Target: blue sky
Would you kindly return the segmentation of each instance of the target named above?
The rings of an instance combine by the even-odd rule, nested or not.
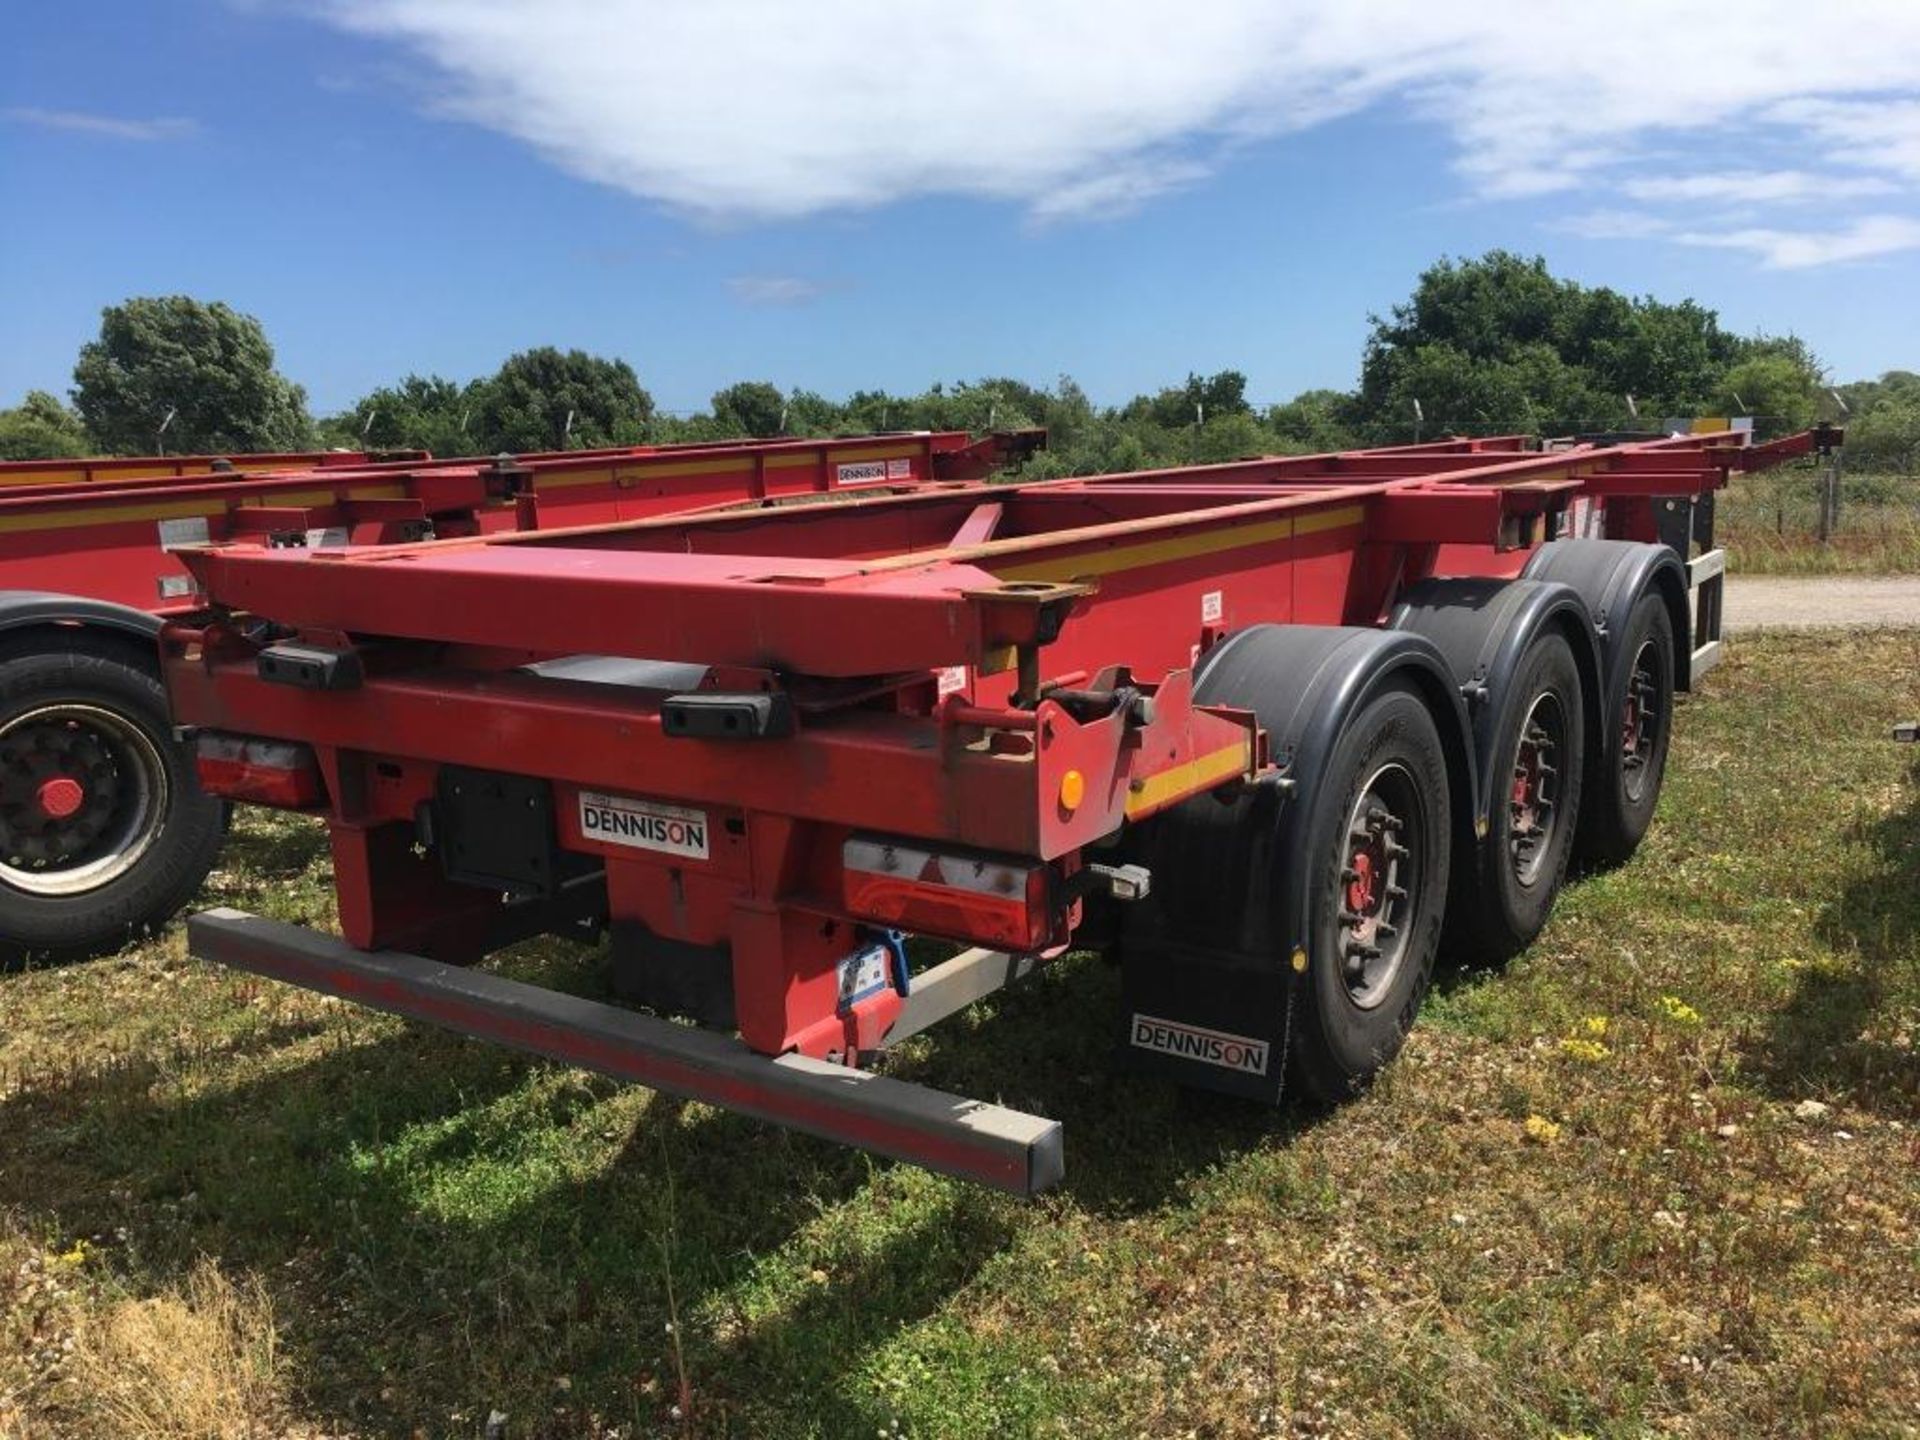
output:
[[[1920,360],[1920,5],[1854,0],[1818,7],[1756,0],[1737,35],[1719,29],[1715,5],[1618,3],[1603,27],[1518,0],[1489,0],[1467,21],[1406,0],[1224,0],[1197,17],[1107,0],[982,0],[967,13],[900,0],[547,0],[73,1],[13,14],[0,82],[0,405],[32,386],[62,391],[102,306],[137,293],[221,298],[263,320],[284,369],[324,412],[410,371],[470,378],[528,344],[576,346],[629,359],[663,408],[697,409],[720,384],[754,377],[835,394],[1005,373],[1042,381],[1067,372],[1108,403],[1200,370],[1240,368],[1261,402],[1355,380],[1368,315],[1404,297],[1431,259],[1499,246],[1545,254],[1557,273],[1635,293],[1700,299],[1735,329],[1801,333],[1843,381]]]

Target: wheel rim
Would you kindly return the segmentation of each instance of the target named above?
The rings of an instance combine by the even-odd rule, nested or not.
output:
[[[106,709],[82,703],[58,703],[28,711],[0,725],[0,882],[31,895],[52,898],[80,895],[110,882],[130,870],[154,843],[164,825],[170,799],[166,766],[153,740],[134,722]]]
[[[1412,921],[1420,902],[1416,881],[1425,857],[1424,807],[1414,776],[1397,761],[1379,768],[1363,787],[1347,818],[1345,863],[1341,873],[1339,924],[1341,969],[1349,1000],[1360,1009],[1373,1009],[1390,992],[1411,945]]]
[[[1522,724],[1513,761],[1509,797],[1509,850],[1513,873],[1522,886],[1534,884],[1552,848],[1559,822],[1560,766],[1566,743],[1566,712],[1558,696],[1548,690],[1536,696]]]
[[[1660,710],[1659,650],[1652,640],[1644,642],[1637,653],[1629,676],[1622,714],[1621,757],[1623,786],[1628,800],[1638,803],[1644,796],[1651,781],[1663,717]]]

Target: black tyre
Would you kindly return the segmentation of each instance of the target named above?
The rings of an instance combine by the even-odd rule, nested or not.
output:
[[[1530,641],[1503,695],[1492,744],[1494,796],[1488,833],[1456,867],[1448,920],[1448,949],[1459,956],[1494,961],[1508,959],[1534,940],[1547,921],[1573,853],[1587,762],[1583,689],[1573,652],[1564,635],[1545,629]]]
[[[1621,659],[1612,693],[1606,696],[1603,733],[1595,739],[1595,761],[1581,829],[1581,853],[1592,864],[1609,867],[1630,858],[1652,821],[1664,776],[1674,708],[1674,637],[1671,619],[1661,596],[1650,588],[1637,601],[1619,641]]]
[[[1447,762],[1440,735],[1425,701],[1406,688],[1381,692],[1355,716],[1336,746],[1312,801],[1305,862],[1314,867],[1307,970],[1294,995],[1289,1080],[1322,1103],[1337,1103],[1357,1092],[1399,1051],[1427,992],[1445,913],[1451,824]]]
[[[56,642],[27,637],[0,645],[0,964],[72,959],[111,950],[164,924],[197,889],[215,860],[226,828],[226,806],[198,789],[189,753],[172,736],[163,686],[135,642],[75,629]]]

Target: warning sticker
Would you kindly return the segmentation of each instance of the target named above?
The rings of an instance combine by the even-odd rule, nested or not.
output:
[[[888,477],[888,463],[880,461],[842,463],[836,466],[837,482],[843,486],[863,485],[884,482]]]
[[[891,480],[912,478],[912,463],[911,459],[903,457],[887,460],[886,465],[887,478]]]
[[[1267,1073],[1269,1045],[1263,1041],[1136,1013],[1132,1017],[1129,1040],[1133,1046],[1249,1074]]]
[[[1203,623],[1219,623],[1223,617],[1223,592],[1215,590],[1204,593],[1201,598],[1201,617]]]
[[[947,695],[964,691],[968,684],[968,669],[963,664],[941,668],[937,673],[937,696],[943,698]]]
[[[582,834],[590,840],[700,859],[709,858],[708,815],[700,810],[585,790],[579,794],[579,821]]]

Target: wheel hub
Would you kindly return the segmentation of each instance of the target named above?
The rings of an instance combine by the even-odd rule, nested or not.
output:
[[[122,714],[80,703],[57,703],[16,717],[0,728],[0,882],[46,896],[82,893],[123,873],[152,843],[164,821],[167,791],[164,765],[150,740]]]
[[[1556,695],[1546,692],[1536,696],[1522,725],[1514,760],[1509,798],[1509,849],[1514,872],[1522,884],[1531,884],[1537,877],[1552,840],[1558,805],[1558,764],[1566,720]]]
[[[1349,817],[1345,860],[1341,875],[1339,923],[1342,973],[1352,1001],[1363,1008],[1372,1008],[1388,991],[1407,946],[1407,936],[1414,900],[1409,891],[1415,857],[1406,839],[1418,801],[1409,776],[1396,764],[1380,771],[1362,792]]]
[[[80,810],[85,803],[86,793],[81,782],[66,776],[56,776],[42,782],[38,788],[36,798],[43,813],[53,820],[67,819]]]
[[[1660,657],[1656,646],[1650,640],[1639,649],[1629,676],[1622,709],[1621,759],[1622,777],[1629,797],[1637,802],[1645,791],[1658,743],[1660,689],[1657,668]]]

